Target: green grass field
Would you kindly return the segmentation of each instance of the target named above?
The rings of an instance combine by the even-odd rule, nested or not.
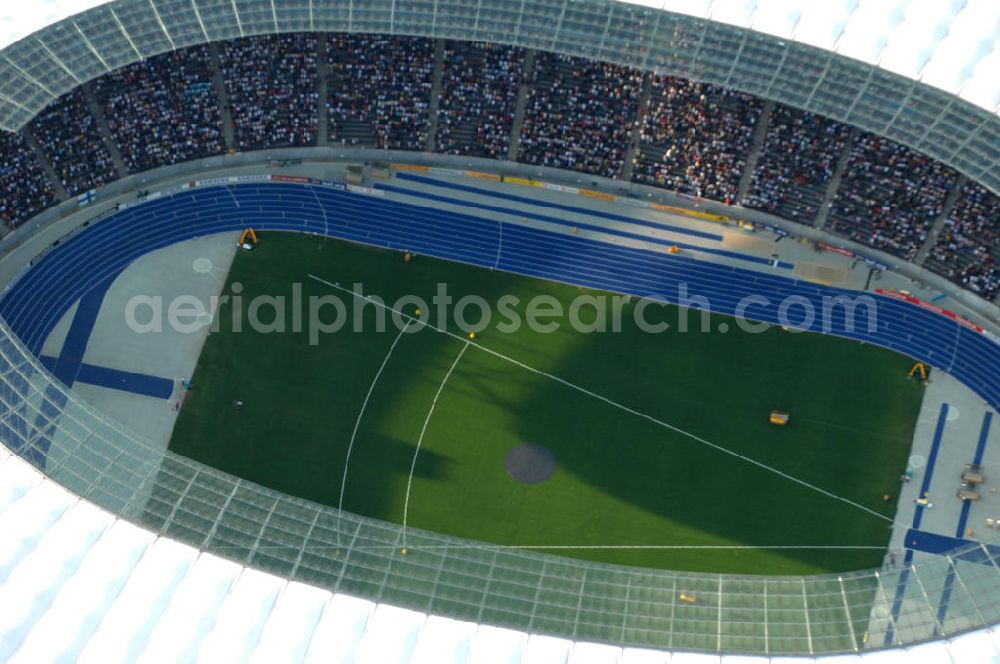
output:
[[[729,333],[679,333],[675,322],[684,314],[696,329],[701,313],[656,305],[646,315],[672,322],[669,333],[645,334],[632,323],[633,302],[625,305],[621,333],[535,332],[525,326],[511,334],[487,327],[475,341],[500,356],[469,345],[445,384],[422,439],[406,509],[408,526],[505,545],[623,547],[553,550],[560,554],[621,564],[700,571],[804,574],[879,566],[890,532],[888,521],[664,427],[649,416],[887,516],[896,508],[882,496],[897,493],[924,389],[905,377],[912,361],[890,351],[842,339],[773,328],[757,335],[741,331],[729,317],[713,316],[711,330],[728,321]],[[413,455],[436,393],[466,342],[419,324],[400,337],[358,422],[365,396],[399,331],[374,332],[377,307],[366,306],[364,333],[351,332],[352,322],[312,347],[306,333],[234,332],[231,302],[219,309],[220,328],[208,337],[170,445],[173,451],[279,491],[333,506],[339,502],[349,441],[359,423],[343,490],[345,510],[402,523]],[[406,265],[399,253],[301,235],[264,233],[257,251],[238,254],[224,292],[241,282],[245,301],[256,294],[291,295],[293,283],[302,283],[303,297],[338,294],[351,310],[352,297],[307,277],[309,273],[346,286],[358,282],[390,304],[406,293],[431,299],[438,283],[447,283],[453,297],[476,293],[491,302],[508,293],[522,301],[544,293],[566,303],[585,289],[421,257]],[[525,441],[545,446],[556,456],[557,470],[549,480],[531,486],[512,481],[502,465],[508,450]],[[772,546],[850,545],[876,548],[847,550],[752,548]],[[767,423],[772,407],[791,412],[791,424],[783,429]],[[608,399],[614,404],[503,359],[510,358]],[[737,549],[652,549],[632,546],[741,546]]]

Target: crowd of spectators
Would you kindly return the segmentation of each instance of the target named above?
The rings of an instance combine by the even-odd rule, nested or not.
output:
[[[630,68],[557,54],[539,52],[536,58],[532,84],[519,145],[519,160],[533,164],[575,170],[612,178],[619,177],[636,119],[643,78],[642,72]]]
[[[434,42],[428,39],[378,35],[338,35],[331,36],[328,47],[330,73],[328,101],[330,139],[348,145],[371,146],[386,149],[425,150],[426,144],[434,60]]]
[[[830,230],[909,260],[916,256],[934,219],[941,214],[946,197],[958,176],[953,170],[914,150],[874,134],[865,133],[860,135],[851,152],[846,170],[831,210],[828,225]]]
[[[93,116],[88,109],[86,99],[81,88],[65,95],[42,111],[30,124],[31,131],[65,190],[72,196],[101,186],[117,178],[116,169]]]
[[[317,79],[318,37],[314,34],[296,33],[292,34],[257,36],[226,42],[221,49],[221,61],[234,126],[236,147],[240,150],[248,150],[292,146],[296,147],[316,145],[319,96]]]
[[[761,115],[762,104],[758,98],[712,85],[664,76],[653,78],[650,106],[643,122],[633,173],[634,180],[696,196],[728,202],[736,201],[740,179],[748,157],[754,129]]]
[[[518,93],[523,69],[524,49],[479,42],[449,42],[445,48],[436,140],[436,152],[503,159],[507,159]]]
[[[1000,198],[980,185],[970,182],[964,186],[927,259],[926,266],[940,273],[966,288],[991,300],[1000,292],[1000,213]]]
[[[814,220],[828,184],[834,174],[838,161],[844,150],[850,131],[849,126],[812,113],[777,104],[771,113],[768,130],[748,192],[742,203],[749,207],[760,209],[792,220],[810,223]]]
[[[728,202],[735,200],[762,104],[755,98],[709,85],[659,75],[650,79],[650,106],[640,126],[636,126],[643,76],[638,70],[556,54],[538,53],[526,107],[518,157],[524,162],[619,178],[633,131],[639,138],[633,177],[637,181]],[[237,150],[315,145],[319,116],[318,53],[324,47],[330,62],[329,95],[330,137],[345,144],[409,150],[426,149],[435,44],[427,39],[370,35],[291,34],[240,39],[220,45],[221,62],[234,122]],[[210,53],[204,45],[147,59],[99,78],[93,87],[130,173],[223,152],[222,127]],[[920,153],[874,134],[861,133],[849,152],[845,172],[829,213],[827,229],[910,260],[915,259],[957,178],[956,172]],[[436,147],[440,153],[507,158],[525,58],[523,49],[484,43],[445,43]],[[849,126],[779,104],[775,105],[744,205],[802,221],[811,221],[847,144]],[[1000,295],[1000,198],[976,183],[966,184],[927,258],[927,266],[988,299]],[[112,181],[118,173],[81,88],[64,96],[42,111],[27,127],[66,191],[74,196]],[[19,134],[0,132],[0,219],[12,228],[56,201],[50,182],[28,144]]]
[[[0,217],[11,230],[55,202],[55,196],[42,169],[31,150],[20,135],[0,130]]]
[[[208,48],[202,45],[160,55],[125,67],[98,79],[95,84],[96,93],[129,172],[136,172],[220,153],[224,151],[218,98],[213,79]]]

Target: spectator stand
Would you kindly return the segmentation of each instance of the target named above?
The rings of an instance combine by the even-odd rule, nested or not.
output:
[[[4,192],[0,200],[0,217],[10,230],[14,228],[56,202],[56,197],[39,163],[20,135],[12,133],[0,131],[0,191]]]
[[[643,75],[639,70],[551,53],[539,52],[535,59],[532,90],[527,104],[519,147],[519,160],[527,163],[572,170],[613,178],[620,176],[633,124],[636,120]]]
[[[949,215],[926,260],[924,265],[988,300],[993,300],[1000,292],[1000,212],[1000,198],[980,185],[969,181],[961,190],[957,203]]]
[[[830,181],[834,175],[838,159],[844,151],[850,131],[850,126],[777,103],[771,115],[769,129],[755,170],[753,174],[749,191],[741,204],[801,223],[812,223],[818,212]]]
[[[108,151],[95,119],[89,110],[82,88],[77,88],[50,105],[36,116],[28,127],[52,167],[54,173],[68,194],[72,196],[100,187],[118,178],[114,163]]]
[[[506,159],[508,155],[518,93],[521,83],[525,53],[524,49],[481,42],[461,42],[449,41],[445,44],[441,99],[439,104],[436,150],[442,153],[500,159]]]
[[[317,82],[318,36],[314,34],[295,33],[252,37],[226,42],[220,50],[221,64],[235,131],[235,146],[239,151],[280,147],[303,147],[316,145],[319,99]]]
[[[665,76],[658,76],[653,79],[650,108],[644,119],[633,174],[633,181],[674,190],[681,193],[730,203],[736,201],[741,176],[748,157],[755,126],[761,116],[762,102],[757,98],[711,85]]]
[[[376,35],[338,35],[331,36],[328,45],[327,58],[330,72],[328,104],[330,141],[350,146],[419,151],[426,148],[433,66],[434,42],[430,39]]]
[[[947,195],[958,179],[955,171],[914,150],[874,134],[862,133],[852,148],[847,168],[832,206],[827,224],[828,230],[909,260],[914,258],[925,240],[931,224],[942,212]]]
[[[108,124],[130,173],[222,153],[224,149],[217,93],[214,87],[208,47],[201,45],[160,55],[115,71],[97,80],[94,87]]]

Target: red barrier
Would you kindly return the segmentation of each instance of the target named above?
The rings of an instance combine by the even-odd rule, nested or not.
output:
[[[919,307],[929,310],[949,318],[970,329],[980,333],[984,332],[983,328],[962,317],[956,313],[907,295],[893,291],[889,291],[882,289],[875,289],[876,293],[912,304]]]

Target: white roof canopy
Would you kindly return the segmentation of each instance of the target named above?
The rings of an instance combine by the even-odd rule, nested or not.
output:
[[[0,660],[14,662],[64,661],[99,662],[119,661],[280,662],[355,662],[369,664],[486,664],[745,664],[840,663],[975,664],[1000,661],[1000,627],[980,629],[954,638],[901,649],[869,652],[848,656],[788,658],[653,651],[573,641],[432,615],[336,593],[250,569],[141,529],[73,495],[0,445],[0,526],[6,536],[0,542]]]
[[[739,26],[808,44],[868,63],[958,95],[971,103],[1000,114],[1000,4],[993,0],[787,0],[619,0],[624,2],[657,8]]]

